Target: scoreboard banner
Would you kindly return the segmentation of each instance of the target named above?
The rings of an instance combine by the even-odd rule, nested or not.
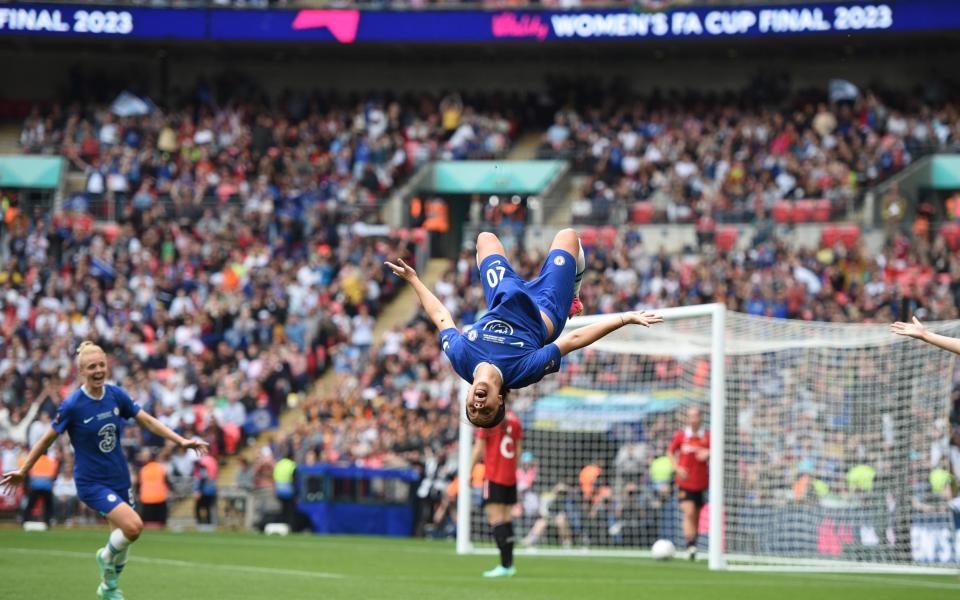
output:
[[[267,10],[239,9],[190,9],[44,4],[7,4],[0,6],[0,35],[119,37],[142,39],[182,39],[224,41],[306,42],[340,44],[399,42],[548,42],[612,40],[747,38],[824,35],[846,35],[875,32],[916,32],[960,29],[960,3],[953,0],[903,0],[882,2],[824,3],[799,3],[794,5],[680,8],[666,11],[608,10],[537,11],[533,10],[480,11],[472,10],[383,11],[340,9]]]
[[[202,40],[208,38],[207,11],[202,9],[176,9],[129,7],[119,5],[109,6],[34,4],[11,3],[0,5],[0,36],[9,35],[149,39],[185,39]]]

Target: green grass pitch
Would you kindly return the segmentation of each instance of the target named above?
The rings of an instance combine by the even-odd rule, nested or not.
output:
[[[208,534],[147,531],[132,548],[130,561],[120,581],[127,600],[301,599],[416,600],[445,599],[484,600],[597,600],[618,599],[805,600],[904,599],[915,600],[960,598],[960,578],[954,575],[918,576],[851,574],[776,574],[708,571],[705,564],[677,560],[665,563],[633,558],[518,556],[518,577],[507,580],[483,580],[479,573],[497,564],[493,555],[456,556],[452,542],[360,537],[295,535],[285,538],[240,533]],[[52,530],[42,534],[0,529],[0,600],[76,600],[94,598],[99,578],[93,554],[106,538],[107,530]]]

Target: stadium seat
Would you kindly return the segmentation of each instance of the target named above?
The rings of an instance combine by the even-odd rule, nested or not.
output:
[[[832,204],[830,200],[822,199],[814,201],[813,218],[814,222],[829,222],[832,216]]]
[[[795,223],[806,223],[813,220],[815,207],[814,201],[808,200],[799,200],[794,203],[792,217],[792,221]]]
[[[717,229],[715,235],[715,242],[717,249],[723,252],[729,252],[735,247],[738,236],[738,231],[736,227],[732,226],[722,226]]]
[[[591,248],[595,246],[598,240],[598,232],[596,228],[590,227],[584,227],[579,231],[579,235],[582,245],[587,248]]]
[[[950,222],[941,226],[939,233],[940,237],[942,237],[948,246],[952,251],[956,251],[960,250],[960,223]]]
[[[821,247],[832,247],[839,241],[839,227],[836,225],[827,225],[821,232]]]
[[[858,225],[852,224],[842,224],[838,225],[827,225],[823,230],[821,234],[821,245],[825,247],[834,247],[838,242],[843,244],[847,248],[852,248],[859,241],[860,235],[860,229]]]
[[[617,228],[613,226],[605,226],[600,229],[599,234],[600,242],[602,246],[609,249],[613,248],[619,233]]]
[[[775,222],[780,223],[787,223],[791,222],[792,216],[792,205],[786,201],[779,201],[774,206],[772,210],[772,216]]]
[[[633,204],[631,208],[631,222],[635,224],[650,224],[653,220],[654,210],[653,203],[646,201],[640,201]]]
[[[860,229],[858,225],[854,224],[847,224],[839,226],[840,241],[848,249],[853,247],[858,243],[860,236]]]

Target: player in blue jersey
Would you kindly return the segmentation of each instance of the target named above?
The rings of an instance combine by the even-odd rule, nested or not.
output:
[[[458,331],[449,311],[419,279],[414,269],[401,260],[384,263],[397,275],[412,284],[426,312],[439,330],[442,347],[457,373],[471,384],[466,405],[467,419],[476,426],[485,428],[494,427],[502,421],[506,410],[505,400],[508,390],[528,386],[559,370],[562,356],[589,345],[606,335],[628,324],[648,326],[662,321],[662,317],[652,312],[634,312],[612,316],[561,336],[566,320],[580,308],[579,288],[585,265],[582,248],[575,229],[564,229],[555,236],[539,276],[528,282],[519,277],[505,257],[505,251],[497,236],[488,232],[480,233],[477,240],[477,262],[489,311],[462,332]]]
[[[68,432],[75,455],[74,477],[79,499],[108,519],[111,532],[106,546],[96,552],[96,561],[102,578],[96,594],[104,600],[122,600],[123,596],[118,587],[118,578],[127,560],[128,547],[142,534],[143,522],[135,511],[128,466],[119,443],[127,420],[132,419],[147,430],[184,448],[195,449],[199,454],[208,450],[208,444],[202,441],[185,439],[142,410],[122,388],[106,383],[108,372],[107,357],[103,350],[92,342],[85,341],[77,348],[77,366],[82,385],[61,403],[51,428],[34,446],[20,469],[6,473],[0,479],[0,489],[20,485],[34,464],[47,450],[60,434]]]

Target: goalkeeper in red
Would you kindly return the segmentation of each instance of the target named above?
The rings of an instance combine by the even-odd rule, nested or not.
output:
[[[567,318],[579,310],[579,286],[585,267],[583,252],[575,229],[563,229],[555,236],[539,276],[527,283],[513,269],[506,258],[504,248],[494,233],[482,232],[477,239],[477,262],[489,311],[474,324],[459,332],[447,308],[419,279],[414,269],[401,260],[385,263],[397,275],[413,285],[426,312],[438,329],[443,350],[458,374],[471,384],[466,404],[466,416],[471,423],[482,428],[494,427],[503,420],[506,410],[505,400],[508,390],[528,386],[559,370],[562,356],[589,345],[613,331],[630,324],[649,326],[663,321],[662,316],[649,312],[633,312],[610,317],[561,336]]]
[[[477,430],[476,441],[472,454],[472,467],[482,458],[484,467],[483,498],[483,506],[497,546],[500,553],[501,563],[493,569],[483,573],[484,578],[513,577],[517,573],[513,563],[514,531],[512,521],[512,511],[517,502],[517,463],[521,448],[523,433],[521,422],[512,411],[507,411],[505,419],[498,427]]]
[[[687,411],[685,428],[676,432],[668,448],[668,455],[675,469],[679,503],[683,514],[683,530],[689,560],[695,560],[696,556],[700,512],[705,504],[705,493],[708,487],[709,479],[708,463],[710,452],[710,433],[704,428],[700,409],[691,406]]]

